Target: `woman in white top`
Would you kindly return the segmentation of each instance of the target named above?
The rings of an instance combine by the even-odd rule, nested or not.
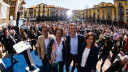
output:
[[[65,55],[64,57],[65,53],[65,50],[64,41],[62,37],[63,37],[63,30],[58,28],[55,30],[55,38],[53,40],[52,39],[48,45],[47,53],[47,57],[49,60],[50,65],[51,63],[52,68],[52,72],[63,72],[64,63]]]
[[[78,72],[95,72],[96,68],[96,66],[98,58],[99,47],[95,44],[95,40],[96,40],[94,33],[90,32],[85,35],[84,44],[82,48],[81,47],[81,51],[80,49],[78,53],[79,54],[78,58],[79,56],[78,67]]]

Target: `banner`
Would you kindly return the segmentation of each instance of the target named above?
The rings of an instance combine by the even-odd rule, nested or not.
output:
[[[20,30],[20,26],[23,24],[23,20],[18,20],[19,24],[18,22],[19,25],[18,26]]]
[[[2,2],[0,2],[0,19],[6,18],[7,16],[6,17],[7,13],[7,6]]]

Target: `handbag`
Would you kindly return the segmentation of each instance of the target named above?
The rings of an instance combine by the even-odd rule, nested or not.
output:
[[[52,66],[52,72],[58,72],[58,63],[56,62],[54,62]]]

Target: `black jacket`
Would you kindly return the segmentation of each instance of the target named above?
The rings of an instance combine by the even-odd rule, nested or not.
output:
[[[122,67],[123,69],[124,65],[121,65],[121,60],[118,60],[110,66],[105,72],[116,72],[114,71],[122,72]]]
[[[13,45],[16,43],[14,39],[11,35],[9,35],[5,38],[4,39],[4,45],[6,50],[10,53],[15,53],[14,48],[13,50]]]
[[[70,55],[68,54],[72,54],[70,52],[71,47],[70,49],[70,40],[71,36],[69,35],[65,37],[67,38],[66,39],[65,43],[66,47],[66,60],[67,62]],[[84,37],[83,35],[78,34],[78,51],[79,51],[83,43]],[[78,54],[77,57],[75,58],[77,58],[76,62],[78,63]]]
[[[107,40],[109,41],[106,41],[106,45],[107,45],[106,47],[104,42],[104,45],[102,53],[104,55],[109,55],[109,51],[113,50],[112,49],[113,43],[111,40]]]
[[[79,57],[78,66],[78,72],[91,72],[91,70],[95,70],[94,71],[96,70],[96,66],[98,58],[98,53],[100,48],[95,46],[92,46],[89,54],[87,59],[85,67],[81,67],[82,57],[84,51],[86,46],[83,45],[79,52],[78,59]]]

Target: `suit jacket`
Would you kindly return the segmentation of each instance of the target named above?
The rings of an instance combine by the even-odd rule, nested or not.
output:
[[[44,39],[44,35],[42,35],[38,37],[37,48],[38,54],[41,59],[44,59],[45,53],[45,46]],[[49,42],[55,37],[51,35],[50,35],[49,36]]]
[[[66,60],[67,62],[70,55],[68,54],[72,54],[70,52],[71,47],[70,49],[70,40],[71,36],[69,35],[67,36],[66,37],[66,42],[65,40],[66,50]],[[79,34],[78,35],[78,52],[79,50],[80,49],[82,44],[83,44],[84,36]],[[77,57],[76,62],[78,62],[78,54],[77,56],[76,59]]]
[[[78,65],[78,72],[91,72],[91,70],[96,70],[96,66],[98,58],[99,47],[93,46],[92,46],[89,54],[87,59],[85,67],[81,67],[82,57],[84,51],[86,46],[82,45],[84,46],[80,49],[78,57],[79,58]]]
[[[123,69],[124,65],[121,65],[121,60],[118,60],[110,66],[105,72],[116,72],[114,71],[122,72],[122,67]]]
[[[14,39],[11,35],[8,35],[7,38],[4,38],[4,45],[6,50],[10,53],[14,54],[15,52],[13,48],[13,45],[16,43]]]

